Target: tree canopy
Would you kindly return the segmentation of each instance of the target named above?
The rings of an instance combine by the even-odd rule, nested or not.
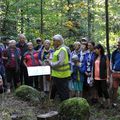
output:
[[[47,38],[50,39],[53,35],[58,33],[63,35],[66,40],[66,41],[70,41],[70,43],[79,39],[86,36],[93,40],[97,42],[105,43],[105,1],[103,0],[1,0],[0,3],[1,4],[0,9],[1,22],[0,25],[1,32],[0,33],[1,36],[7,36],[11,37],[16,38],[19,33],[24,33],[27,37],[28,40],[32,40],[36,38],[37,37],[42,37],[43,39]],[[118,0],[109,0],[109,21],[110,41],[110,45],[115,43],[115,39],[116,37],[120,36],[120,1]]]

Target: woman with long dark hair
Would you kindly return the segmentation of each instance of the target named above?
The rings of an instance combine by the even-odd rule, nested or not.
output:
[[[103,97],[105,98],[107,103],[106,106],[107,107],[111,106],[110,105],[110,101],[109,94],[107,88],[107,84],[109,75],[109,71],[108,62],[107,58],[104,53],[105,53],[103,46],[100,44],[98,44],[95,48],[95,52],[96,56],[95,54],[95,59],[93,67],[93,76],[96,90],[97,90],[99,98],[100,103],[102,107],[106,107],[103,105]]]
[[[40,50],[38,57],[41,64],[45,66],[46,65],[47,65],[46,61],[51,60],[53,55],[53,49],[51,49],[51,44],[50,40],[45,40],[43,46],[44,44],[44,48]],[[45,93],[48,93],[50,88],[49,89],[50,85],[50,81],[51,79],[50,75],[45,75],[41,77],[41,82],[42,80],[41,84],[43,81],[43,85],[40,86],[43,86],[43,89]]]

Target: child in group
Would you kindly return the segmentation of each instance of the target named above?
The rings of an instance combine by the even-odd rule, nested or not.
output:
[[[72,77],[73,90],[75,94],[75,97],[82,97],[83,85],[83,81],[81,81],[80,77],[81,79],[80,72],[80,64],[79,59],[77,55],[73,55],[72,58],[73,65],[72,66],[72,72],[71,79]]]

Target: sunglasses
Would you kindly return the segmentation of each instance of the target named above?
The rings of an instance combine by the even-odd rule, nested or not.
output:
[[[43,42],[40,40],[35,40],[38,42]]]

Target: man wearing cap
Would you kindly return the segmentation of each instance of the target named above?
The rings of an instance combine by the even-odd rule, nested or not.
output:
[[[53,55],[52,61],[50,62],[49,63],[52,68],[52,72],[51,77],[52,75],[53,84],[51,92],[51,99],[54,99],[56,91],[57,91],[60,97],[61,101],[62,101],[69,98],[68,80],[70,80],[71,73],[70,72],[69,57],[68,52],[65,45],[64,46],[64,41],[62,36],[58,34],[54,36],[53,39],[53,45],[55,49],[55,51]]]
[[[33,50],[40,51],[43,49],[43,44],[42,46],[43,42],[41,38],[37,38],[36,41],[37,46],[33,48],[35,49]]]

